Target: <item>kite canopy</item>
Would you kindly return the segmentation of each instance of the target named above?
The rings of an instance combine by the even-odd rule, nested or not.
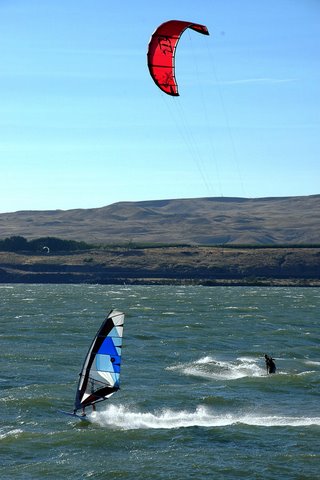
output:
[[[210,35],[206,26],[189,22],[176,20],[170,20],[160,25],[152,35],[149,43],[147,57],[149,69],[151,76],[160,89],[169,95],[174,96],[179,96],[178,87],[175,76],[175,50],[181,36],[186,29],[189,28],[197,32],[206,35]]]

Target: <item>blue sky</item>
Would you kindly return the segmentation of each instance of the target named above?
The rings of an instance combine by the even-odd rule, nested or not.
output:
[[[0,212],[101,207],[115,202],[212,196],[251,197],[306,195],[319,193],[320,177],[320,2],[316,0],[178,0],[155,2],[142,0],[117,2],[105,0],[0,0],[0,146],[1,170]],[[189,30],[184,33],[176,51],[176,73],[180,94],[180,98],[171,98],[160,91],[150,78],[146,63],[147,43],[158,24],[171,19],[185,20],[206,25],[210,33],[209,38]]]

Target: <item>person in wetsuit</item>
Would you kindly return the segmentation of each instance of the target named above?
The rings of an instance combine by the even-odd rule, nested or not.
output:
[[[276,373],[276,366],[273,358],[272,357],[265,354],[265,358],[267,373],[270,374]]]

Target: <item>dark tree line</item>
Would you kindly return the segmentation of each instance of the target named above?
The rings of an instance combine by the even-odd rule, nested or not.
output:
[[[0,251],[17,252],[27,252],[42,253],[46,254],[60,252],[67,252],[79,250],[87,250],[92,248],[92,246],[82,241],[81,242],[73,240],[65,240],[53,237],[43,237],[38,239],[34,239],[29,241],[25,238],[21,236],[13,236],[4,239],[0,239]]]

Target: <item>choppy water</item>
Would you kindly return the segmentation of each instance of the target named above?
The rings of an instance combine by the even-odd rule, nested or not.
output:
[[[0,290],[1,352],[0,384],[1,390],[0,479],[170,479],[180,480],[191,479],[320,479],[320,469],[320,331],[319,326],[320,290],[297,288],[156,287],[35,285],[1,285]],[[78,374],[91,339],[111,307],[126,312],[121,390],[106,403],[100,404],[98,412],[91,415],[91,423],[73,421],[57,413],[58,408],[72,409]],[[277,375],[266,376],[263,357],[266,352],[276,358]]]

